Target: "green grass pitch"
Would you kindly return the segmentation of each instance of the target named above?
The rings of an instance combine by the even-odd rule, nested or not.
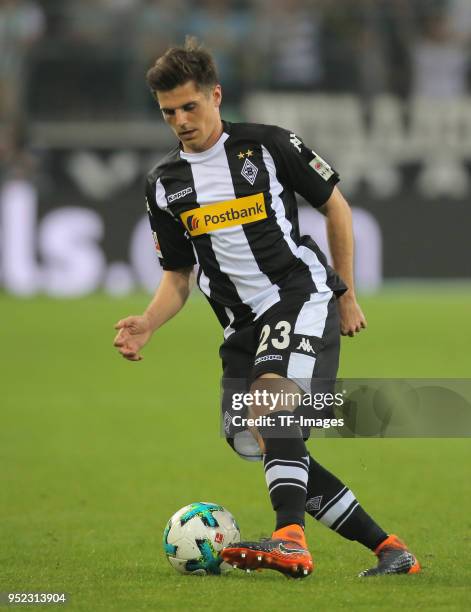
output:
[[[156,335],[141,364],[124,362],[112,349],[113,323],[124,315],[141,312],[148,298],[143,295],[114,300],[100,295],[76,301],[54,301],[43,298],[18,301],[0,294],[2,321],[0,470],[0,591],[68,592],[70,610],[163,610],[398,610],[465,610],[470,608],[471,445],[469,439],[389,440],[312,440],[309,451],[350,485],[366,509],[389,531],[396,532],[408,542],[423,564],[423,574],[361,581],[355,575],[375,561],[370,552],[355,543],[346,542],[307,516],[307,536],[318,568],[306,581],[288,581],[274,571],[250,574],[235,571],[224,577],[181,577],[170,566],[162,553],[161,534],[168,517],[181,506],[197,500],[220,502],[235,514],[245,538],[270,534],[273,518],[260,465],[241,461],[219,436],[219,363],[217,353],[221,332],[203,299],[193,298],[183,312]],[[361,300],[370,328],[355,339],[343,339],[341,375],[353,377],[469,377],[471,369],[469,323],[471,292],[387,292]]]

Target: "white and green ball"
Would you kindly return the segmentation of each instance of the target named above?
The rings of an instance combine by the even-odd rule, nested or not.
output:
[[[171,565],[180,573],[201,575],[212,574],[221,574],[233,568],[222,560],[220,553],[224,547],[240,541],[240,534],[238,526],[232,514],[223,507],[217,504],[206,502],[195,502],[180,509],[169,520],[163,534],[163,541],[164,551]]]

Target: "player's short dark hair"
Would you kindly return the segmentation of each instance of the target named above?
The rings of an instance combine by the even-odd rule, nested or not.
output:
[[[146,77],[147,82],[153,93],[160,91],[169,91],[190,81],[194,81],[196,89],[204,89],[212,87],[218,84],[218,76],[213,56],[198,41],[195,37],[187,36],[183,47],[172,47],[167,50],[164,55],[158,58],[153,66],[148,71]]]

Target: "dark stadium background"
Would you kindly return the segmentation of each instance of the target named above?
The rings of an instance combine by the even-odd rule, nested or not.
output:
[[[144,284],[149,290],[155,282],[150,240],[146,244],[144,227],[133,239],[133,233],[144,214],[142,177],[173,141],[144,83],[145,71],[169,44],[182,42],[186,33],[198,35],[216,54],[224,90],[223,116],[228,119],[277,123],[293,130],[334,165],[342,177],[341,187],[358,213],[358,240],[368,256],[359,258],[357,274],[360,289],[377,291],[385,279],[458,279],[469,282],[471,268],[467,239],[470,222],[471,114],[469,110],[471,10],[467,0],[362,0],[218,1],[86,0],[62,3],[10,0],[0,4],[0,89],[4,94],[0,106],[2,251],[0,283],[12,294],[34,294],[83,295],[103,287],[111,293],[125,293]],[[308,230],[318,236],[324,232],[321,218],[312,217]],[[53,238],[56,233],[67,232],[67,239]],[[76,245],[67,256],[65,243]],[[74,283],[71,277],[85,275]]]

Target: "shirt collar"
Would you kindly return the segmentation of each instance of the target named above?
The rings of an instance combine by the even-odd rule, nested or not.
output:
[[[224,144],[229,137],[230,123],[229,125],[226,121],[222,121],[223,131],[221,135],[214,145],[213,145],[208,149],[204,151],[196,153],[190,153],[183,151],[181,144],[180,145],[180,157],[190,163],[197,163],[206,161],[211,158],[218,154],[224,146]]]

